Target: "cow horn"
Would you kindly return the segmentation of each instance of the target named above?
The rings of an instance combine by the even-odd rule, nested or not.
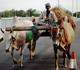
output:
[[[1,28],[2,33],[4,33],[3,29]]]

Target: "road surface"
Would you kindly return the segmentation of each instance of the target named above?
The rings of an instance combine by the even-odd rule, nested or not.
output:
[[[23,57],[23,62],[24,66],[21,68],[20,68],[16,65],[13,63],[12,58],[10,54],[11,53],[6,53],[5,50],[4,42],[3,41],[0,45],[0,70],[54,70],[54,68],[55,64],[54,66],[55,61],[53,48],[52,43],[52,39],[51,41],[50,37],[43,37],[41,38],[37,41],[36,50],[35,56],[33,60],[29,60],[29,51],[26,46],[27,46],[27,44],[25,45]],[[72,44],[71,47],[71,53],[73,50],[76,54],[76,56],[77,62],[78,70],[80,69],[80,20],[79,20],[76,22],[77,26],[77,30],[75,39]],[[69,60],[67,60],[68,66],[67,68],[64,68],[62,64],[63,60],[62,56],[62,52],[59,51],[59,70],[68,70],[69,64]],[[18,60],[19,57],[19,52],[15,52],[15,55]]]

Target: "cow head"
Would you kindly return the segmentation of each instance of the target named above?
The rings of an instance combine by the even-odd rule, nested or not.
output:
[[[10,33],[10,35],[9,46],[14,48],[17,49],[16,42],[16,32],[14,32]]]
[[[59,46],[60,41],[62,40],[63,32],[63,27],[60,25],[55,26],[51,27],[51,35],[53,42],[54,40],[54,45]]]
[[[14,32],[11,34],[10,43],[11,47],[12,47],[17,50],[19,50],[19,48],[24,46],[25,40],[25,38],[16,32]]]

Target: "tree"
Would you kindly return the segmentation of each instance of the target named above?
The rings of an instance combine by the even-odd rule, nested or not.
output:
[[[40,15],[38,11],[35,9],[30,8],[30,10],[29,8],[26,12],[23,10],[17,10],[13,9],[11,10],[7,10],[3,12],[0,12],[0,17],[10,17],[17,16],[24,17],[28,16],[29,17],[34,16],[38,17]]]
[[[80,12],[77,12],[77,17],[80,18]],[[76,17],[76,11],[73,15]]]
[[[27,10],[26,15],[30,17],[33,16],[39,16],[40,14],[35,10],[37,9],[33,9],[31,8]]]
[[[33,16],[36,10],[33,10],[31,7],[30,9],[28,9],[26,14],[28,14],[26,15],[30,17]]]
[[[18,10],[20,11],[16,10],[16,16],[25,17],[24,12],[24,10]]]
[[[9,17],[9,11],[4,11],[4,15],[2,16],[6,17]]]
[[[0,18],[3,17],[3,12],[0,12]]]

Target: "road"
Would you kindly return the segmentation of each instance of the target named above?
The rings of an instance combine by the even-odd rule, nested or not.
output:
[[[55,61],[53,48],[52,43],[52,39],[51,41],[50,37],[44,37],[46,38],[43,37],[41,38],[37,41],[36,50],[35,56],[33,60],[29,60],[29,51],[26,46],[27,46],[27,44],[25,45],[23,57],[23,62],[24,66],[21,68],[20,68],[16,65],[13,63],[10,53],[6,53],[5,50],[4,42],[3,41],[0,45],[0,70],[54,70],[54,65],[55,67],[54,63]],[[79,24],[80,20],[79,20],[76,22],[77,26],[77,30],[75,39],[72,44],[71,47],[71,53],[73,50],[76,54],[76,58],[77,62],[78,70],[80,69],[80,22]],[[62,52],[59,51],[59,70],[68,70],[69,64],[69,60],[67,60],[68,66],[67,68],[64,68],[62,64],[63,60],[62,56]],[[18,60],[19,57],[19,52],[15,52],[15,55]]]

